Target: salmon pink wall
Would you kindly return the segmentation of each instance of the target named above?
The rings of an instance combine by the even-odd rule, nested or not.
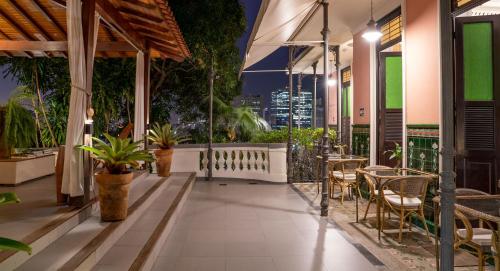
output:
[[[406,74],[406,94],[407,116],[407,124],[439,124],[439,56],[438,33],[438,19],[437,0],[406,0],[406,20],[404,49]]]
[[[370,124],[370,44],[364,40],[361,35],[362,35],[363,31],[361,31],[353,36],[353,52],[352,71],[353,93],[353,124]],[[364,115],[360,117],[360,108],[364,108]]]

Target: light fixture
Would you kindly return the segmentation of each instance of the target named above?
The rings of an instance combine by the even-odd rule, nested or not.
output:
[[[92,135],[93,133],[93,120],[91,119],[86,119],[84,122],[84,134],[87,135]]]
[[[332,86],[336,85],[337,81],[335,78],[330,77],[328,80],[328,86]]]
[[[372,43],[378,40],[382,37],[383,34],[376,28],[376,24],[373,18],[373,0],[370,1],[371,4],[370,13],[370,19],[367,25],[367,29],[364,32],[362,36],[365,39],[369,42]]]

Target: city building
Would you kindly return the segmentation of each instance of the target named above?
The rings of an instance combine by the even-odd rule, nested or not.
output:
[[[288,126],[289,110],[289,97],[288,90],[284,89],[280,89],[271,93],[270,120],[271,127],[274,129],[279,129]],[[293,113],[293,118],[292,122],[294,127],[299,127],[306,128],[312,126],[312,93],[308,91],[301,91],[300,99],[295,91],[292,99]]]
[[[252,111],[258,115],[263,118],[264,116],[264,101],[262,96],[260,95],[240,95],[242,96],[237,96],[233,101],[233,106],[237,107],[246,106],[244,107],[249,107]]]

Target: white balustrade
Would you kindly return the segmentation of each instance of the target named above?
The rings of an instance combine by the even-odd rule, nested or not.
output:
[[[213,166],[213,177],[218,178],[232,178],[256,180],[283,183],[287,182],[286,169],[286,144],[214,144],[212,156]],[[171,172],[196,172],[197,177],[206,177],[208,174],[208,168],[207,145],[187,144],[175,146]]]

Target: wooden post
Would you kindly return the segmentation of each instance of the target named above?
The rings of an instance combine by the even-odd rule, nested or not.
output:
[[[87,112],[87,119],[91,121],[84,125],[92,125],[91,122],[93,116],[92,103],[92,86],[93,76],[94,54],[95,41],[94,39],[97,29],[95,29],[95,11],[96,7],[95,0],[84,0],[82,7],[82,25],[85,57],[86,69],[86,78],[87,106],[86,104]],[[89,153],[90,152],[83,152],[84,160],[83,158],[84,168],[84,181],[83,185],[84,191],[83,204],[88,203],[91,199],[91,195],[90,188],[93,181],[93,160]],[[84,128],[84,139],[85,137],[85,133],[89,131]],[[92,132],[92,129],[88,130]]]

